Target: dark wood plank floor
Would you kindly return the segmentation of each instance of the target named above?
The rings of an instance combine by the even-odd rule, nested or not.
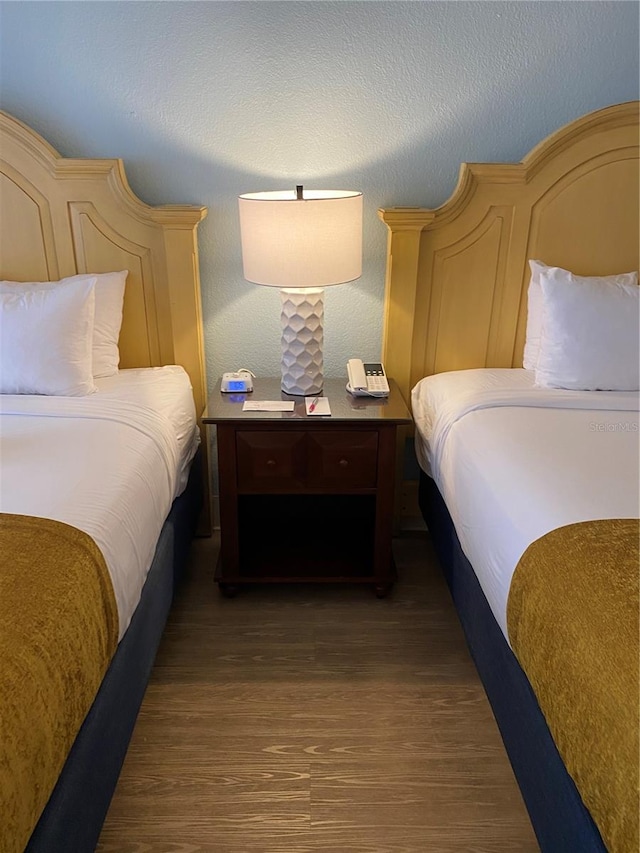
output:
[[[170,853],[348,853],[452,853],[456,851],[539,851],[487,701],[470,658],[451,602],[424,532],[399,536],[394,547],[400,577],[389,599],[377,600],[367,586],[254,586],[233,600],[220,596],[211,579],[217,538],[196,540],[190,574],[174,605],[98,850]]]

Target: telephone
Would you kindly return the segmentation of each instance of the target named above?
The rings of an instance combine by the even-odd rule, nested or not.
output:
[[[383,365],[379,363],[364,363],[359,359],[350,359],[347,364],[348,380],[347,391],[355,396],[387,397],[390,391]]]

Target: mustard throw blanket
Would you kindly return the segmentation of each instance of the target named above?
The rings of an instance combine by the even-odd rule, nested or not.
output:
[[[118,615],[110,577],[101,552],[88,535],[58,521],[0,513],[0,853],[22,853],[55,784],[74,739],[92,703],[118,642]]]
[[[535,542],[524,552],[513,577],[507,608],[508,631],[512,647],[533,688],[559,752],[611,853],[638,853],[639,773],[639,602],[638,591],[640,522],[631,518],[585,522],[556,529]]]

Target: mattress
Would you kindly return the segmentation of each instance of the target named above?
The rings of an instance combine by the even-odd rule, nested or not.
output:
[[[185,487],[189,466],[200,442],[192,391],[187,373],[179,366],[121,370],[115,376],[97,380],[98,392],[82,398],[6,395],[0,397],[0,512],[37,516],[62,521],[89,534],[99,546],[111,575],[118,611],[120,640],[128,627],[152,561],[160,531],[173,502]]]
[[[638,394],[634,392],[586,392],[536,388],[533,371],[521,369],[472,369],[434,375],[420,380],[412,389],[412,409],[416,427],[415,448],[421,469],[434,479],[448,507],[463,551],[474,569],[490,607],[507,641],[506,611],[511,578],[522,554],[530,544],[553,529],[576,522],[613,518],[636,518],[640,515],[638,473],[640,460]]]

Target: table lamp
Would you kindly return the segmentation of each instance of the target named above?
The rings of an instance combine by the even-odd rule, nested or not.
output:
[[[301,185],[294,190],[243,194],[239,196],[239,208],[244,276],[250,282],[279,288],[281,293],[282,352],[281,361],[281,387],[287,394],[304,396],[321,394],[323,384],[323,353],[324,287],[349,282],[360,277],[362,270],[362,193],[355,191],[304,191]]]

